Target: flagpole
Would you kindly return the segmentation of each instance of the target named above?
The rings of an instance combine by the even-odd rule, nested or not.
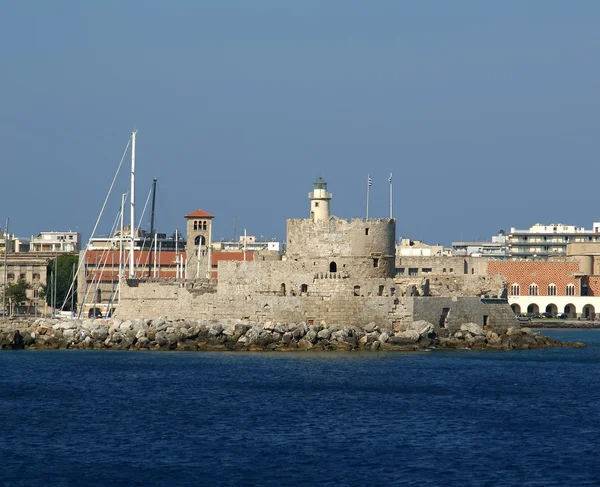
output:
[[[367,193],[366,212],[366,220],[368,220],[369,214],[369,206],[370,192],[371,180],[370,175],[368,175],[367,182]]]
[[[390,189],[389,187],[390,193],[390,219],[394,218],[393,217],[393,200],[392,181],[392,173],[390,173],[389,179]]]

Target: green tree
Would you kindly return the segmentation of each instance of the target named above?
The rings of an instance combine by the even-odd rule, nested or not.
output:
[[[45,298],[48,305],[53,305],[55,267],[57,268],[56,281],[56,307],[61,308],[68,311],[72,311],[71,306],[71,292],[75,294],[73,300],[77,307],[77,276],[75,276],[75,282],[73,282],[73,273],[78,267],[78,255],[66,254],[68,255],[62,255],[55,259],[50,260],[47,267],[47,284],[43,286],[40,291],[40,297]]]
[[[23,279],[19,279],[16,283],[11,283],[7,285],[6,294],[7,299],[11,300],[13,305],[18,306],[27,303],[28,299],[26,294],[27,290],[31,288],[31,285]]]

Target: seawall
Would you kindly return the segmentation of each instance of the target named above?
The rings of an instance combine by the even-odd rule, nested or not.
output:
[[[0,320],[0,349],[79,349],[112,350],[251,351],[334,350],[387,350],[410,351],[429,349],[489,349],[494,350],[533,349],[560,346],[585,346],[579,343],[562,343],[535,332],[528,328],[512,327],[505,330],[496,330],[473,323],[462,324],[459,331],[438,330],[430,323],[418,320],[403,330],[381,327],[372,322],[364,326],[335,326],[309,325],[303,322],[299,324],[234,322],[219,323],[161,319],[107,320],[78,319],[62,320],[42,318],[34,320]]]

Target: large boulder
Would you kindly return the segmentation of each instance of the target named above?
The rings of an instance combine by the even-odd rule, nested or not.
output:
[[[427,337],[435,333],[435,329],[434,325],[429,322],[422,320],[418,320],[409,325],[409,329],[406,331],[416,331],[420,337]]]
[[[461,331],[466,331],[475,336],[485,336],[485,331],[484,333],[483,328],[479,325],[475,323],[466,323],[461,325]]]
[[[387,343],[394,345],[409,345],[417,343],[421,337],[419,333],[415,330],[406,330],[408,331],[394,333],[394,335],[388,338]]]

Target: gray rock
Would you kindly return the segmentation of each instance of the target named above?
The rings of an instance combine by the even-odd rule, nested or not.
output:
[[[329,337],[330,339],[332,333],[332,329],[330,328],[325,328],[323,329],[317,333],[317,337],[320,339],[329,340]]]
[[[466,323],[461,325],[460,329],[462,330],[460,331],[467,331],[473,335],[476,336],[485,336],[485,332],[484,332],[482,327],[479,325],[475,323]]]
[[[368,333],[372,333],[374,331],[378,329],[378,326],[373,322],[371,322],[364,327],[364,331]]]
[[[408,331],[416,331],[420,337],[428,337],[434,333],[435,329],[434,325],[429,322],[422,320],[418,320],[409,325]]]
[[[381,343],[386,343],[390,337],[387,332],[382,332],[378,338],[378,341]]]

